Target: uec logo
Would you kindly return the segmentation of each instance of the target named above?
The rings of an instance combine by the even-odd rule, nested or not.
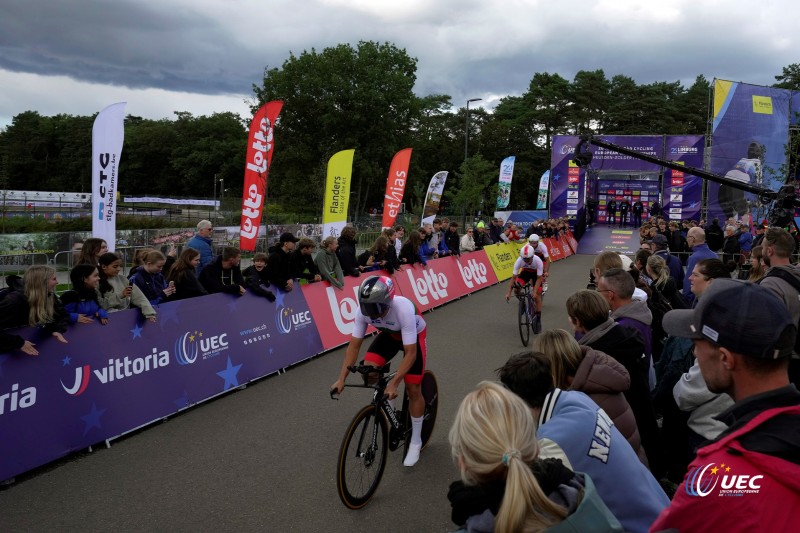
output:
[[[289,333],[293,328],[298,328],[303,327],[311,323],[312,319],[309,311],[294,313],[292,308],[282,308],[276,315],[276,325],[280,333],[285,334]]]
[[[728,474],[730,467],[724,468],[725,464],[717,468],[716,463],[709,463],[702,468],[698,467],[689,472],[685,487],[686,493],[690,496],[705,497],[712,493],[719,481],[720,496],[732,494],[739,495],[746,493],[758,493],[761,487],[757,481],[763,479],[764,475],[746,475]]]

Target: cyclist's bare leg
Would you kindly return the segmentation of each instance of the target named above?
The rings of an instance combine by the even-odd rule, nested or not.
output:
[[[540,294],[538,290],[535,290],[534,295],[535,310],[537,313],[541,313],[542,305],[542,299]]]
[[[419,418],[424,415],[425,403],[421,390],[421,384],[404,383],[409,399],[409,412],[412,417]]]

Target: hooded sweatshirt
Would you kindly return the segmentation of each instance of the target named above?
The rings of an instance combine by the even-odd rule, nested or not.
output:
[[[727,394],[717,394],[709,391],[700,370],[697,359],[693,365],[674,386],[673,393],[676,403],[680,409],[690,413],[688,423],[689,427],[696,433],[709,440],[715,439],[723,431],[727,428],[726,424],[714,418],[734,404],[733,399]]]
[[[630,377],[623,365],[605,353],[593,349],[587,346],[581,346],[584,356],[573,378],[569,389],[584,392],[609,415],[618,429],[630,444],[643,464],[647,466],[646,455],[641,445],[641,440],[633,412],[624,394],[630,387]]]

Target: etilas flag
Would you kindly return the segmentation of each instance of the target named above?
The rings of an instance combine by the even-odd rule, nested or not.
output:
[[[539,189],[536,209],[547,209],[547,203],[549,185],[550,170],[545,171],[540,180],[540,184]]]
[[[510,198],[510,192],[514,166],[515,156],[508,156],[501,163],[500,168],[498,192],[497,204],[497,209],[504,209],[508,206]]]
[[[447,177],[448,171],[439,171],[431,179],[426,195],[424,205],[422,220],[422,224],[431,223],[436,217]]]
[[[391,163],[385,193],[382,224],[382,228],[388,228],[393,226],[395,222],[400,209],[407,180],[408,170],[412,149],[406,148],[396,153]]]
[[[93,124],[92,137],[92,236],[106,241],[110,251],[114,251],[116,240],[115,236],[116,228],[116,195],[118,190],[119,178],[118,169],[124,138],[124,122],[126,101],[107,106],[97,116]]]
[[[323,218],[323,238],[330,236],[339,237],[342,229],[346,224],[349,201],[353,159],[355,150],[351,149],[338,152],[332,156],[328,163]]]
[[[262,214],[269,170],[274,149],[274,143],[273,136],[275,123],[283,105],[283,101],[270,101],[262,106],[255,114],[250,125],[246,155],[242,205],[242,213],[240,227],[240,249],[244,251],[254,251]]]

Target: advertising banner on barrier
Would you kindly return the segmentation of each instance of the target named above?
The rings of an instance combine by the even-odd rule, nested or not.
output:
[[[315,323],[300,291],[285,293],[276,291],[278,298],[274,303],[250,294],[240,297],[218,294],[158,306],[158,323],[142,322],[140,312],[134,310],[112,313],[107,326],[97,323],[70,328],[65,335],[69,342],[64,344],[27,327],[24,336],[36,344],[42,355],[35,357],[0,354],[0,425],[4,438],[0,438],[0,480],[9,478],[74,451],[119,435],[295,363],[321,352],[322,347]]]
[[[463,283],[458,283],[460,277],[456,270],[456,265],[452,257],[429,261],[427,266],[415,265],[410,267],[406,266],[395,272],[394,279],[402,295],[411,300],[415,303],[419,312],[424,312],[464,295]]]
[[[484,247],[483,251],[485,252],[491,265],[493,271],[498,281],[509,280],[513,273],[513,266],[518,256],[522,243],[500,243]]]
[[[568,257],[574,253],[570,246],[570,245],[565,235],[560,235],[558,238],[558,245],[561,249],[563,253],[563,257]]]
[[[569,245],[573,253],[573,254],[577,253],[578,246],[578,242],[575,238],[572,232],[573,231],[567,231],[566,234],[566,238]]]
[[[557,239],[551,238],[542,239],[546,246],[547,246],[551,261],[555,261],[566,258],[564,254]]]

